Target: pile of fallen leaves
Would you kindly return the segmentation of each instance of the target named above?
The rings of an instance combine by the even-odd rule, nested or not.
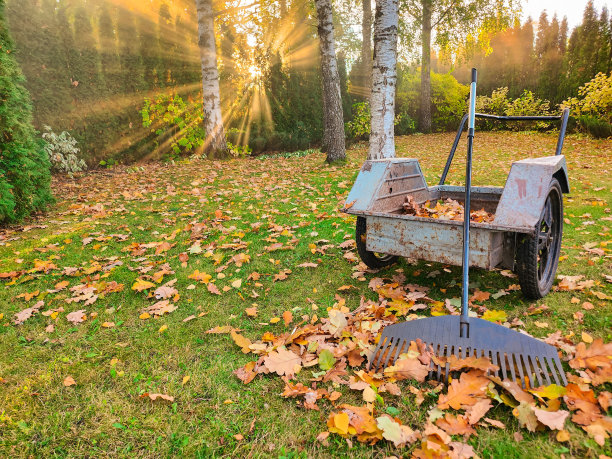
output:
[[[431,202],[427,201],[422,205],[418,204],[411,195],[406,197],[402,207],[405,214],[428,218],[446,220],[463,221],[464,217],[464,208],[462,204],[455,200],[448,198],[444,201],[438,200],[433,207]],[[470,210],[470,221],[481,223],[492,223],[496,214],[487,212],[483,207],[481,210]]]
[[[246,385],[259,375],[277,375],[285,382],[282,397],[295,398],[303,409],[320,410],[325,405],[331,406],[326,429],[317,438],[325,445],[330,433],[371,445],[385,439],[398,447],[415,444],[413,457],[475,457],[475,451],[465,441],[477,434],[475,429],[506,429],[504,423],[486,415],[494,406],[505,405],[510,409],[521,427],[531,432],[549,429],[556,432],[555,437],[558,442],[569,442],[570,434],[566,427],[567,419],[580,426],[602,447],[612,431],[612,418],[605,415],[612,403],[612,393],[602,390],[597,396],[592,387],[599,387],[612,381],[612,344],[595,340],[588,349],[583,342],[575,346],[559,332],[550,335],[546,341],[562,349],[570,366],[577,374],[568,374],[569,384],[565,387],[554,384],[534,389],[525,381],[527,389],[521,387],[521,381],[503,380],[496,376],[499,368],[486,358],[439,358],[434,355],[418,340],[390,366],[378,373],[364,369],[366,359],[373,353],[383,327],[402,320],[419,320],[416,311],[440,306],[428,297],[426,288],[404,283],[401,275],[394,281],[386,282],[379,278],[372,279],[369,286],[379,294],[379,302],[362,300],[360,305],[354,312],[348,309],[343,298],[337,295],[335,305],[328,312],[328,318],[304,315],[299,323],[291,332],[278,335],[266,331],[259,341],[253,342],[230,326],[216,327],[206,333],[228,333],[245,354],[256,354],[258,358],[233,372]],[[419,406],[434,393],[438,400],[429,409],[423,426],[406,425],[398,416],[399,412],[382,396],[403,396],[404,390],[415,396],[414,402]],[[455,376],[446,389],[443,384],[426,379],[433,365],[448,365]],[[356,406],[342,401],[341,387],[359,392],[364,405]],[[452,436],[460,436],[464,441],[453,441]],[[515,432],[515,438],[521,439],[521,432]]]

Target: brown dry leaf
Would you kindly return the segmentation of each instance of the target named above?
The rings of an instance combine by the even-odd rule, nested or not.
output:
[[[76,381],[74,380],[72,376],[68,376],[64,379],[63,384],[65,387],[69,387],[75,385],[76,385]]]
[[[539,422],[550,428],[552,430],[562,430],[566,419],[569,415],[569,411],[562,410],[556,411],[548,411],[541,409],[537,408],[533,408],[534,413]]]
[[[612,417],[601,417],[589,425],[582,428],[592,437],[599,446],[604,447],[606,439],[610,437],[609,434],[612,430]]]
[[[214,283],[212,282],[211,282],[207,284],[207,288],[210,293],[217,295],[221,295],[221,293]]]
[[[450,407],[457,410],[469,406],[475,405],[479,398],[484,398],[489,380],[477,371],[471,371],[466,373],[462,373],[459,380],[455,379],[450,382],[447,395],[441,395],[438,401],[438,408],[443,409]]]
[[[257,309],[256,307],[252,307],[250,308],[246,308],[245,311],[247,315],[247,316],[252,317],[256,317],[257,315]]]
[[[419,382],[423,382],[428,374],[429,372],[429,366],[422,363],[416,358],[403,357],[395,361],[395,364],[384,369],[384,373],[385,377],[392,378],[398,380],[413,379]]]
[[[286,326],[287,326],[292,322],[293,318],[292,312],[288,310],[284,312],[283,311],[282,317]]]
[[[278,348],[277,350],[269,353],[264,359],[264,364],[268,369],[270,371],[276,373],[281,376],[285,375],[292,378],[301,368],[301,358],[295,353],[284,348]]]
[[[246,354],[251,352],[249,346],[251,346],[251,341],[247,338],[239,334],[235,331],[231,329],[230,334],[235,343],[240,347],[241,347],[242,352]]]
[[[158,393],[144,393],[139,397],[142,398],[148,398],[153,401],[157,400],[161,400],[171,402],[173,402],[175,397],[164,394]]]
[[[85,310],[79,310],[70,313],[66,315],[67,320],[75,325],[83,322],[87,319],[87,315]]]
[[[443,368],[448,362],[449,366],[449,371],[457,371],[466,368],[471,368],[481,370],[485,372],[490,371],[494,372],[499,370],[498,366],[493,364],[489,358],[485,357],[475,357],[473,356],[461,359],[452,354],[450,357],[446,358],[445,357],[439,358],[433,355],[432,360]]]
[[[497,428],[504,429],[506,428],[505,424],[500,421],[485,417],[484,420],[485,421],[491,425]]]
[[[538,420],[534,412],[534,405],[522,401],[513,411],[514,416],[517,418],[521,427],[527,428],[531,432],[535,432],[538,426]]]
[[[464,435],[468,437],[477,432],[470,426],[470,424],[466,418],[466,417],[461,415],[457,416],[447,413],[444,417],[437,420],[435,424],[446,432],[450,435]]]
[[[255,360],[247,363],[244,367],[239,368],[233,372],[244,384],[248,384],[254,379],[257,374],[254,370],[256,364]]]
[[[475,302],[473,301],[481,302],[489,300],[490,296],[490,292],[484,292],[477,289],[474,293],[470,299],[470,301]]]
[[[468,422],[473,425],[477,423],[490,409],[492,407],[492,403],[490,399],[482,399],[477,401],[474,405],[470,407],[466,410],[466,414]]]

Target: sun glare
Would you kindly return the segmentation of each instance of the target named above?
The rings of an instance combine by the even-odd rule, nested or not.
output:
[[[248,70],[250,75],[253,80],[258,79],[262,74],[261,69],[255,65],[251,65]]]

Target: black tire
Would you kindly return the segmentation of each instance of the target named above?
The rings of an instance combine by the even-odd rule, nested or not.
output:
[[[563,197],[561,187],[557,179],[553,178],[549,186],[548,194],[540,220],[536,227],[536,234],[532,236],[526,236],[517,244],[516,259],[516,270],[523,295],[531,299],[539,299],[544,297],[550,290],[553,284],[558,265],[561,246],[563,227]]]
[[[365,217],[357,217],[356,230],[356,244],[358,253],[362,261],[371,269],[379,269],[394,264],[398,259],[396,255],[380,254],[366,250],[367,221]]]

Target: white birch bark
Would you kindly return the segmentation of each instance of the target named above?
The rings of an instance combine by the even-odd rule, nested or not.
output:
[[[324,110],[324,138],[323,142],[327,155],[327,161],[331,162],[345,159],[345,141],[343,113],[341,95],[340,82],[335,51],[332,5],[330,0],[315,0],[318,19],[318,29],[321,58]]]
[[[371,124],[370,143],[368,159],[378,159],[395,157],[394,130],[396,77],[398,14],[398,0],[377,0],[374,28],[374,50],[372,80],[372,90],[370,102],[371,106]]]
[[[214,14],[212,0],[195,0],[197,12],[199,45],[201,62],[203,97],[204,124],[207,135],[204,148],[205,152],[213,157],[225,154],[227,150],[221,107],[219,84],[219,77],[217,65],[217,55],[214,31]]]

